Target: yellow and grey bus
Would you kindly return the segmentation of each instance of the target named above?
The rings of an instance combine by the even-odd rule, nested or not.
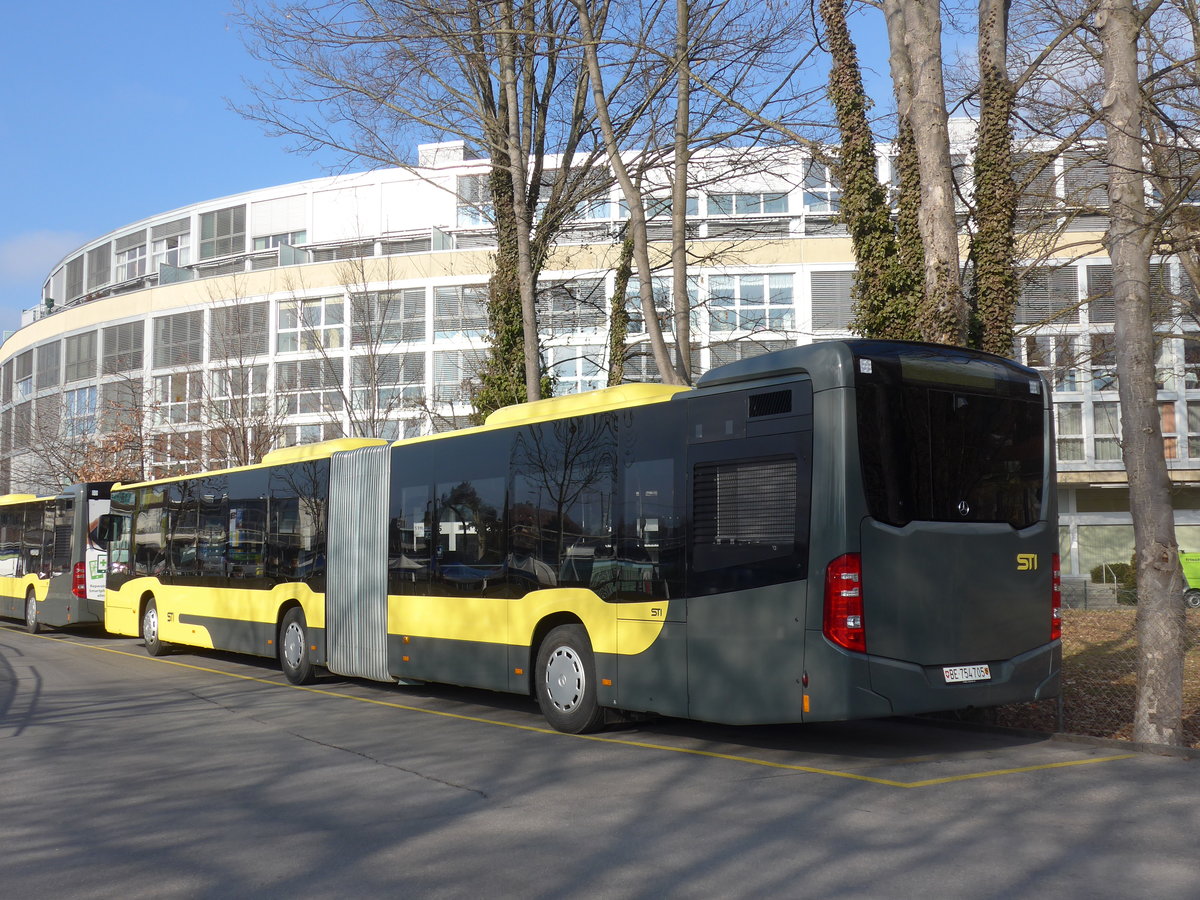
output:
[[[335,674],[394,682],[439,682],[532,694],[555,729],[589,731],[624,711],[747,724],[838,720],[992,705],[1057,696],[1060,685],[1059,579],[1050,396],[1037,372],[992,355],[937,346],[883,341],[836,341],[783,350],[712,369],[692,389],[637,383],[501,409],[479,427],[403,441],[344,441],[278,451],[255,466],[116,488],[106,611],[108,630],[143,637],[150,654],[174,643],[277,656],[289,681],[303,684],[322,666]]]
[[[61,626],[102,622],[107,563],[105,549],[96,532],[100,521],[109,509],[110,481],[71,485],[55,496],[13,495],[0,496],[0,615],[24,620],[27,631],[37,633],[43,625]]]

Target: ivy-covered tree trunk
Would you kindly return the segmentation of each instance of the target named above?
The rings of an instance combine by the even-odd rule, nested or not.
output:
[[[920,281],[903,270],[886,192],[877,177],[874,138],[866,115],[871,105],[865,93],[855,47],[846,22],[845,0],[822,0],[819,9],[826,31],[826,41],[832,60],[828,91],[835,108],[841,137],[841,153],[837,168],[842,188],[841,217],[849,229],[856,261],[854,280],[855,317],[851,329],[865,337],[917,338],[916,318],[919,296],[913,294],[914,285],[919,291]]]
[[[475,410],[473,420],[479,425],[492,411],[526,401],[524,329],[518,273],[518,259],[515,217],[512,210],[512,180],[503,165],[495,165],[490,176],[490,187],[497,232],[497,247],[494,259],[494,270],[489,283],[489,346],[484,366],[478,374],[480,385],[473,398]]]
[[[614,288],[610,318],[609,343],[609,370],[606,384],[611,387],[624,383],[625,363],[627,354],[626,341],[628,334],[629,317],[626,298],[628,284],[633,272],[633,259],[634,245],[632,236],[626,233],[621,245],[621,251],[615,271]]]
[[[980,118],[974,166],[976,231],[972,239],[971,254],[974,264],[971,303],[979,324],[981,349],[1008,357],[1013,351],[1013,324],[1019,293],[1015,262],[1014,239],[1016,192],[1013,176],[1011,121],[1013,86],[1008,76],[1006,47],[1009,0],[980,0],[979,13]]]
[[[940,10],[938,0],[883,0],[894,67],[897,55],[903,56],[904,88],[897,83],[898,116],[910,125],[920,177],[919,225],[924,251],[924,293],[920,317],[921,334],[927,341],[963,346],[967,340],[968,313],[961,286],[958,234],[950,159],[947,114],[942,66]]]

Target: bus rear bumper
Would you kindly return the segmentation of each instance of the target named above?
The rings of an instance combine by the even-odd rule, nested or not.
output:
[[[925,666],[889,659],[871,658],[869,666],[871,687],[874,692],[888,698],[896,715],[993,706],[1053,698],[1061,692],[1061,643],[1056,641],[1007,660],[986,661],[991,674],[989,679],[962,683],[948,683],[943,666]]]

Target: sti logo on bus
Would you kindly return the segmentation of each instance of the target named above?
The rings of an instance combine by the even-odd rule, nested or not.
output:
[[[1031,571],[1038,569],[1038,556],[1035,554],[1017,554],[1016,559],[1018,571]]]

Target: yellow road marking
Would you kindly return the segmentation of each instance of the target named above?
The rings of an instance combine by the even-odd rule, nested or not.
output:
[[[906,782],[831,769],[778,762],[756,758],[599,735],[569,735],[546,727],[504,722],[492,719],[413,706],[395,702],[351,695],[335,691],[225,671],[169,659],[150,657],[140,653],[61,639],[57,643],[99,650],[149,662],[160,663],[274,687],[284,687],[333,698],[345,699],[410,712],[469,722],[628,747],[691,755],[781,770],[853,780],[903,789],[922,788],[972,780],[1125,760],[1137,756],[1131,753],[994,770]],[[54,640],[50,635],[29,635]]]

